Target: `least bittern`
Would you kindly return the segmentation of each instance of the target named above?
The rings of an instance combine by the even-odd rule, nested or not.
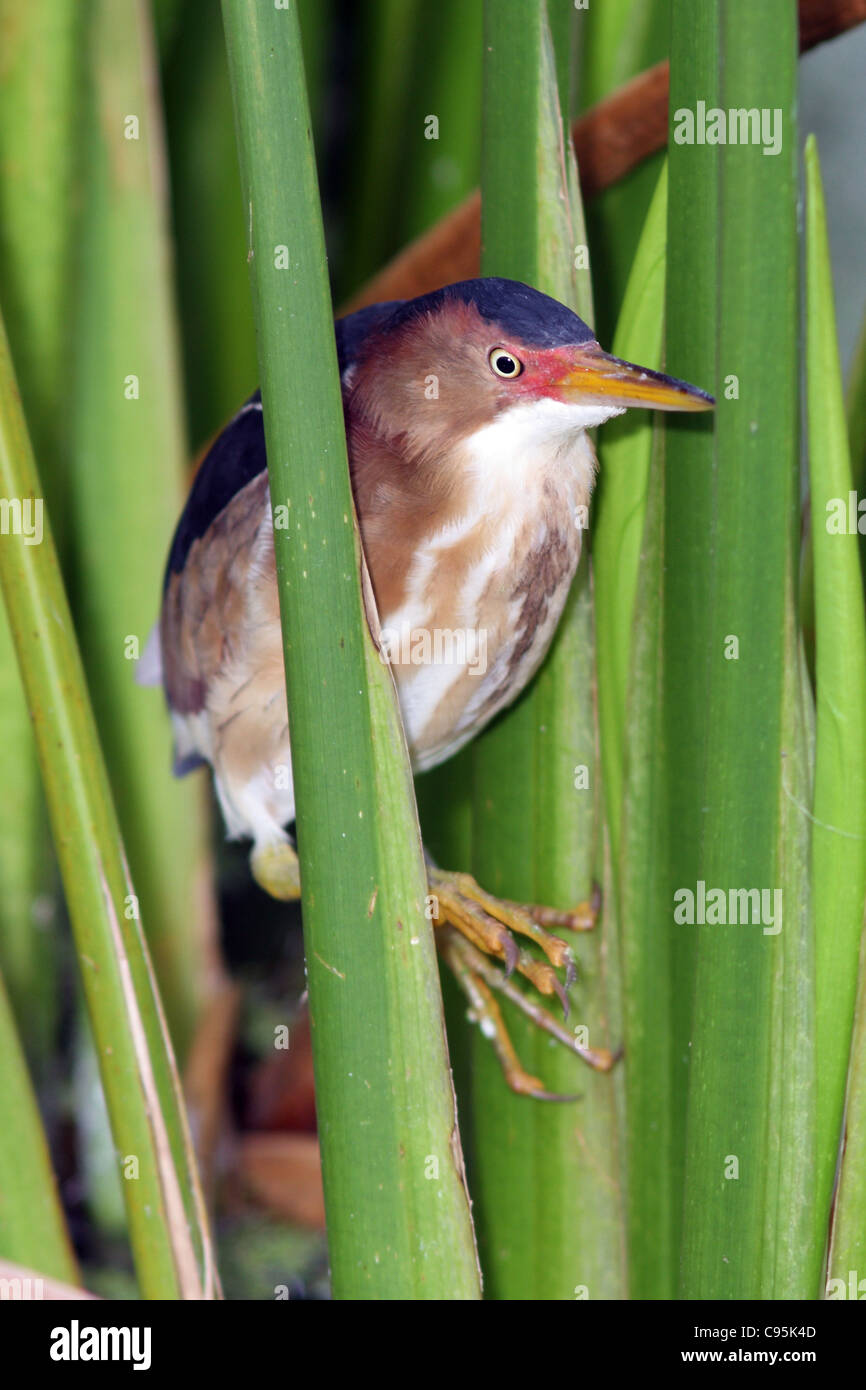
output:
[[[353,493],[378,610],[395,679],[413,769],[425,770],[449,758],[519,695],[547,653],[577,566],[597,461],[588,431],[632,406],[667,410],[706,411],[713,398],[687,384],[604,353],[585,323],[562,304],[517,281],[489,278],[457,283],[414,300],[374,305],[336,322]],[[288,832],[296,812],[291,776],[274,777],[275,768],[290,769],[289,730],[261,399],[257,392],[222,432],[200,467],[170,549],[158,636],[143,657],[140,679],[164,684],[175,733],[177,772],[209,761],[229,837],[252,838],[251,871],[268,893],[285,900],[300,895],[299,863]],[[513,1090],[553,1099],[519,1064],[491,991],[500,989],[537,1022],[596,1067],[609,1067],[612,1054],[582,1048],[555,1018],[508,979],[515,970],[544,995],[564,996],[574,968],[570,948],[547,928],[581,929],[594,921],[592,903],[567,913],[503,902],[484,893],[470,877],[429,866],[440,945],[498,1053]],[[460,660],[436,642],[436,634],[465,634]],[[514,933],[534,941],[545,960],[517,946]]]

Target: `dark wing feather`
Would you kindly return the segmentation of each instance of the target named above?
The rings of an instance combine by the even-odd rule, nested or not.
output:
[[[221,666],[226,639],[234,623],[243,621],[244,575],[260,521],[267,505],[266,456],[261,394],[257,391],[220,434],[200,464],[173,539],[166,568],[160,629],[161,675],[170,709],[180,714],[194,714],[206,706],[208,685]],[[402,305],[396,302],[371,306],[336,322],[335,335],[341,376],[350,368],[369,336]],[[180,775],[196,764],[193,757],[180,756],[175,767]]]
[[[171,575],[182,571],[192,544],[204,535],[216,518],[243,487],[266,468],[265,444],[260,391],[256,391],[242,409],[223,430],[206,455],[197,472],[174,536],[168,559],[164,588],[168,585]]]
[[[165,578],[166,588],[172,575],[182,571],[192,545],[204,535],[214,521],[241,489],[266,468],[266,451],[260,391],[256,391],[218,437],[200,465],[176,530],[169,555]],[[349,368],[369,335],[403,305],[401,300],[369,306],[337,321],[335,330],[340,376]]]

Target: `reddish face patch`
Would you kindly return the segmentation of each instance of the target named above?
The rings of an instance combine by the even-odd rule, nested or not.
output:
[[[686,382],[613,357],[594,342],[574,346],[540,349],[504,342],[489,355],[495,364],[499,355],[520,365],[519,373],[509,379],[499,371],[501,400],[527,401],[545,398],[568,404],[602,403],[620,407],[639,407],[672,411],[705,411],[716,404],[711,396]]]

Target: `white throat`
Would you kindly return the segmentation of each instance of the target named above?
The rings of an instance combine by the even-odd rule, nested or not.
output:
[[[517,490],[535,491],[548,477],[556,481],[583,501],[588,501],[594,479],[594,454],[586,431],[623,412],[625,407],[569,404],[547,399],[514,404],[498,416],[494,422],[475,433],[467,442],[470,458],[470,469],[479,493],[484,493],[490,506],[497,509]]]

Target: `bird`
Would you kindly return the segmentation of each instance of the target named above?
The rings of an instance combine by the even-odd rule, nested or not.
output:
[[[385,650],[393,671],[412,769],[420,773],[452,757],[516,699],[539,668],[554,636],[579,561],[597,463],[590,431],[631,407],[679,411],[708,411],[715,400],[696,386],[613,357],[602,349],[588,325],[566,305],[523,282],[483,276],[450,284],[411,300],[376,303],[336,320],[335,329],[352,491]],[[139,682],[163,685],[173,728],[177,775],[209,763],[229,838],[250,838],[252,875],[272,895],[286,900],[300,896],[300,863],[289,831],[296,814],[261,393],[255,392],[219,435],[201,462],[170,546],[159,620],[139,662]],[[591,927],[598,903],[565,912],[499,901],[466,874],[447,874],[430,861],[428,868],[441,949],[469,1000],[471,1014],[491,1037],[511,1089],[543,1099],[560,1099],[521,1068],[492,993],[501,990],[547,1031],[602,1070],[612,1065],[612,1053],[581,1048],[558,1020],[510,979],[515,970],[541,994],[566,1000],[574,969],[570,947],[548,927]],[[544,959],[515,943],[515,934],[534,940]]]

